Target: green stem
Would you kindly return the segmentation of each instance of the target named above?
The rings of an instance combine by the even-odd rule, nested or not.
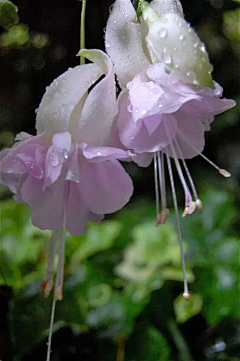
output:
[[[133,1],[135,10],[137,11],[138,7],[138,1],[140,0],[135,0]]]
[[[179,360],[184,361],[192,361],[192,358],[186,342],[184,338],[179,330],[175,321],[171,319],[168,323],[168,328],[172,336],[174,342],[178,350],[179,354]]]
[[[86,8],[86,4],[87,0],[82,0],[81,20],[80,35],[80,49],[85,49],[85,22]],[[84,57],[80,57],[80,65],[85,64],[85,59]]]

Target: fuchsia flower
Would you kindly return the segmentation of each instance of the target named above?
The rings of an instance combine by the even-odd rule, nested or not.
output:
[[[55,287],[55,299],[62,299],[62,291],[65,236],[67,230],[73,234],[84,234],[88,220],[99,222],[103,219],[104,215],[117,211],[129,201],[133,191],[132,181],[118,160],[128,158],[131,153],[120,149],[105,146],[117,109],[114,75],[111,62],[105,53],[97,50],[88,51],[84,50],[80,54],[92,60],[93,64],[83,65],[70,69],[55,80],[47,89],[39,106],[36,123],[37,135],[33,137],[22,133],[17,137],[18,143],[11,148],[3,151],[1,163],[1,183],[8,186],[15,195],[17,201],[28,204],[34,225],[42,229],[49,229],[54,230],[51,245],[48,272],[42,288],[47,296],[53,285],[53,265],[56,249],[56,239],[61,232],[60,258]],[[107,75],[87,95],[89,89],[103,74]]]
[[[196,208],[202,211],[202,204],[199,198],[192,178],[187,167],[185,160],[200,155],[210,162],[225,177],[231,176],[228,172],[216,166],[202,154],[205,142],[204,137],[205,131],[210,130],[210,124],[214,121],[214,116],[232,108],[236,103],[232,100],[222,99],[222,89],[217,83],[212,81],[211,73],[213,68],[210,63],[206,50],[195,32],[184,19],[181,5],[179,1],[169,0],[155,0],[149,4],[142,1],[142,16],[138,22],[136,13],[130,0],[116,0],[109,18],[106,30],[106,49],[113,63],[122,90],[118,98],[119,112],[115,123],[117,127],[119,139],[126,148],[131,149],[138,155],[132,160],[139,165],[145,167],[149,166],[153,158],[155,175],[157,225],[164,223],[169,213],[166,198],[165,171],[164,163],[166,158],[172,190],[182,257],[184,280],[184,295],[187,300],[189,296],[185,273],[185,267],[177,201],[171,162],[173,158],[185,195],[185,206],[183,217],[194,212]],[[159,210],[159,198],[161,198],[162,211]]]

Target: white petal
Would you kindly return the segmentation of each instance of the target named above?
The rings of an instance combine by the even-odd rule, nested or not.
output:
[[[137,74],[141,72],[151,64],[144,53],[142,42],[142,33],[141,26],[137,21],[136,13],[130,0],[116,0],[113,6],[113,8],[109,17],[106,29],[105,44],[107,52],[114,64],[116,74],[117,74],[121,87],[125,87],[128,82]]]
[[[177,14],[182,17],[184,17],[183,10],[182,6],[179,0],[153,0],[150,4],[151,7],[155,10],[161,15],[163,15],[167,13],[173,13]]]
[[[88,89],[102,74],[101,68],[96,64],[89,64],[85,65],[77,66],[67,71],[54,80],[49,87],[47,87],[39,107],[37,114],[36,123],[37,133],[39,134],[43,132],[56,133],[64,132],[69,130],[71,116],[76,107],[84,96]],[[76,110],[80,113],[81,108]]]
[[[195,32],[184,19],[176,14],[169,13],[160,17],[158,21],[153,21],[149,26],[149,30],[147,38],[146,38],[150,54],[154,54],[153,61],[159,60],[157,61],[164,63],[167,69],[174,72],[178,77],[187,82],[205,86],[213,87],[213,83],[211,75],[213,68],[209,61],[209,57],[203,44]],[[145,20],[148,21],[148,20],[145,16]]]
[[[84,142],[91,146],[102,146],[110,134],[114,119],[118,111],[116,96],[115,81],[113,67],[109,57],[104,52],[97,50],[93,50],[89,51],[85,50],[79,53],[80,55],[85,57],[92,61],[96,62],[101,68],[101,70],[106,76],[92,89],[87,98],[82,109],[80,121],[76,125],[75,129],[72,133],[74,139],[79,143]]]

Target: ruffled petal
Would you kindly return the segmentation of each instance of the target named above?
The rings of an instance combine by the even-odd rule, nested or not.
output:
[[[62,228],[63,224],[64,191],[65,182],[64,181],[64,177],[60,177],[54,184],[54,185],[43,190],[43,180],[38,180],[33,177],[29,175],[23,184],[21,190],[20,189],[22,200],[27,203],[30,209],[33,224],[41,229],[55,229]]]
[[[64,132],[71,127],[70,122],[80,121],[81,101],[82,99],[89,89],[99,78],[102,74],[101,68],[96,64],[88,64],[86,65],[77,66],[67,71],[54,80],[49,87],[47,87],[39,107],[36,120],[37,133],[39,134],[43,132],[56,133]]]
[[[117,117],[117,124],[119,131],[119,137],[122,143],[127,147],[137,153],[154,152],[160,150],[168,145],[169,142],[165,130],[163,122],[166,121],[171,127],[172,133],[174,137],[177,130],[177,123],[175,118],[170,114],[165,114],[149,116],[144,119],[141,119],[136,122],[133,121],[132,114],[128,111],[129,103],[126,92],[122,92],[120,96],[119,101],[119,113]]]
[[[108,56],[100,50],[90,50],[92,51],[83,50],[79,54],[98,64],[101,68],[102,73],[106,75],[90,92],[83,107],[81,114],[81,121],[77,123],[75,129],[72,131],[73,139],[80,143],[85,142],[89,145],[98,146],[102,146],[110,134],[114,119],[118,111],[116,98],[115,81],[114,77],[113,66]]]
[[[4,150],[1,152],[1,156],[0,169],[1,173],[9,174],[22,174],[30,172],[31,174],[41,178],[42,167],[40,163],[41,163],[41,156],[40,154],[46,146],[46,141],[45,137],[41,135],[41,136],[32,137],[24,141],[17,143],[10,149]],[[37,149],[39,152],[36,153]]]
[[[115,71],[120,82],[120,86],[123,88],[136,74],[140,73],[151,64],[144,53],[142,42],[142,30],[140,24],[137,22],[136,13],[130,0],[116,0],[111,11],[106,28],[105,41],[106,50],[114,64]]]
[[[107,214],[112,213],[122,208],[129,201],[133,191],[133,187],[132,180],[118,161],[114,160],[115,161],[107,161],[99,163],[91,163],[84,161],[81,167],[81,197],[85,203],[93,213],[100,214]]]
[[[138,154],[135,158],[134,156],[133,160],[137,165],[141,167],[145,167],[145,168],[149,166],[151,164],[153,157],[153,153],[140,153],[142,154]]]
[[[88,220],[89,220],[89,216],[90,212],[81,199],[80,194],[78,190],[79,186],[77,183],[71,182],[69,184],[69,192],[67,206],[67,228],[71,234],[76,235],[80,235],[85,233]]]
[[[205,126],[200,119],[194,118],[185,113],[181,110],[174,114],[177,121],[178,130],[175,139],[177,141],[179,148],[176,145],[174,141],[173,143],[174,147],[177,157],[181,159],[188,159],[192,158],[196,156],[203,151],[205,143],[204,135],[205,131]],[[173,157],[173,153],[170,145],[163,150],[163,151]]]
[[[86,143],[82,143],[79,147],[82,151],[83,156],[90,162],[95,163],[111,160],[120,159],[126,159],[133,156],[132,152],[130,151],[126,151],[118,148],[108,147],[88,147]]]

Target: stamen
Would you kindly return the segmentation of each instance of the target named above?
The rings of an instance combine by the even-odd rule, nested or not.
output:
[[[154,153],[154,172],[155,188],[156,204],[156,226],[158,222],[159,212],[159,193],[158,182],[157,165],[157,160],[156,153]]]
[[[50,361],[51,349],[51,345],[53,332],[54,318],[55,314],[56,302],[58,300],[62,300],[62,290],[64,274],[64,253],[65,249],[66,233],[67,211],[67,204],[69,189],[69,181],[65,181],[67,182],[65,189],[65,195],[63,213],[63,224],[62,228],[60,245],[59,252],[59,260],[56,277],[54,289],[54,295],[53,299],[51,315],[49,333],[48,341],[47,346],[48,346],[47,351],[47,357],[46,361]]]
[[[217,170],[223,176],[227,178],[231,177],[231,173],[224,169],[222,169],[219,167],[208,158],[202,153],[199,153],[199,152],[186,138],[183,134],[183,133],[179,131],[179,133],[184,139],[192,149],[194,149],[197,153],[199,155],[204,159]]]
[[[57,238],[58,234],[57,230],[54,230],[50,241],[50,247],[48,263],[46,275],[45,279],[42,282],[40,287],[43,293],[44,293],[44,297],[48,297],[53,287],[54,282],[53,277],[54,279],[54,263],[55,259],[56,251]]]
[[[184,291],[183,296],[185,300],[189,300],[190,297],[186,275],[185,257],[183,247],[182,235],[181,230],[179,217],[177,199],[172,170],[170,156],[166,154],[169,173],[173,199],[177,225],[179,243],[180,247],[183,274],[184,286]]]
[[[195,211],[196,207],[196,203],[194,201],[193,203],[192,197],[187,184],[184,177],[179,161],[177,157],[175,149],[171,138],[169,133],[170,131],[170,127],[168,127],[168,125],[164,123],[166,132],[169,142],[171,149],[173,154],[174,160],[178,174],[184,190],[185,196],[185,207],[182,217],[186,217],[186,216],[191,214]]]
[[[157,154],[158,165],[159,179],[159,185],[161,197],[162,210],[161,211],[158,215],[156,223],[157,226],[165,223],[170,213],[169,209],[167,207],[166,193],[165,178],[164,162],[164,158],[163,154],[158,151]]]
[[[198,196],[196,188],[190,173],[186,163],[182,154],[181,149],[176,138],[174,136],[174,141],[177,147],[179,153],[181,157],[182,162],[188,178],[190,184],[192,189],[193,194],[194,194],[196,206],[199,212],[202,212],[203,210],[203,205],[201,201]],[[173,134],[172,129],[170,127],[170,130],[173,136]]]

